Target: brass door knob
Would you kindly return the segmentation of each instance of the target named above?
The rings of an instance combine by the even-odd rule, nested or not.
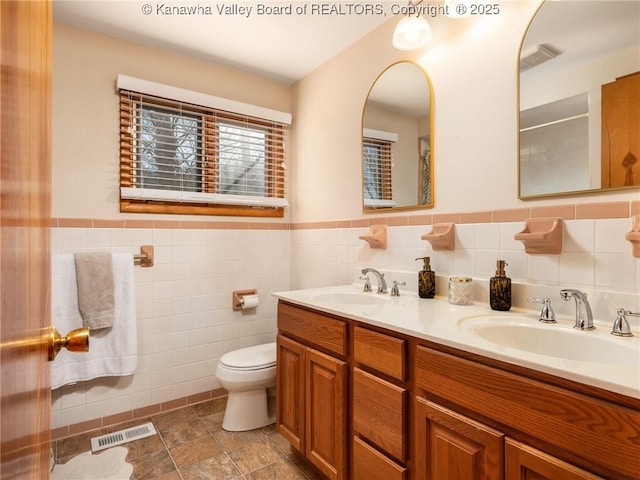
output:
[[[89,351],[89,329],[85,327],[70,331],[66,336],[62,337],[55,327],[51,325],[48,340],[48,357],[49,361],[53,361],[56,357],[59,351],[64,348],[71,352],[85,352]]]

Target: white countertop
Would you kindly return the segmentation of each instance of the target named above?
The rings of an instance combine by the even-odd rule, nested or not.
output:
[[[362,295],[381,296],[380,304],[360,304],[342,303],[331,300],[333,295],[361,293],[361,286],[346,285],[342,286],[280,292],[272,294],[277,298],[292,303],[365,323],[516,365],[525,367],[632,397],[640,399],[640,335],[635,331],[633,337],[615,337],[610,335],[611,325],[601,324],[596,320],[596,330],[581,331],[572,329],[574,318],[557,317],[558,323],[553,325],[544,325],[538,322],[538,312],[513,309],[507,313],[494,311],[486,304],[460,306],[449,304],[446,298],[422,299],[412,292],[402,292],[400,298],[370,292]],[[637,361],[630,364],[620,364],[614,360],[608,361],[601,351],[598,356],[605,361],[580,361],[529,352],[496,344],[479,336],[464,326],[471,317],[504,317],[504,321],[525,322],[536,328],[560,328],[570,335],[590,335],[603,341],[603,345],[624,345],[638,353]]]

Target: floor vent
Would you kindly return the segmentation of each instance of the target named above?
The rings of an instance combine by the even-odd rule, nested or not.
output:
[[[152,423],[150,422],[145,424],[92,438],[91,441],[91,447],[93,452],[99,451],[108,448],[150,436],[155,435],[156,431]]]

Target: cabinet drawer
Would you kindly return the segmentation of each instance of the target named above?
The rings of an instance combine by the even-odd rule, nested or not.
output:
[[[320,348],[344,357],[347,351],[347,323],[341,320],[329,317],[313,311],[299,308],[293,306],[285,303],[279,302],[278,307],[278,327],[281,332],[285,332],[304,341],[309,344]]]
[[[589,469],[598,467],[601,475],[614,478],[636,478],[640,468],[640,411],[624,407],[563,388],[492,367],[480,364],[428,348],[420,346],[416,350],[415,369],[416,387],[427,396],[435,395],[499,423],[505,429],[516,429],[570,454],[566,460]]]
[[[356,326],[354,329],[354,360],[360,364],[365,365],[390,376],[402,382],[406,380],[406,347],[407,342],[404,340]]]
[[[372,443],[392,456],[402,461],[406,461],[407,455],[405,428],[407,411],[405,407],[407,400],[407,390],[354,367],[353,384],[353,424],[354,432],[363,436]]]
[[[353,442],[353,469],[352,474],[353,480],[405,480],[407,477],[407,470],[394,462],[378,451],[365,443],[355,436]]]

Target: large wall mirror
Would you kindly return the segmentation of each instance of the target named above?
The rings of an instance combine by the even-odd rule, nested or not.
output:
[[[640,184],[640,59],[640,1],[603,1],[547,1],[542,4],[532,20],[523,40],[520,61],[520,75],[519,198],[526,198],[627,188],[638,188]]]
[[[363,109],[362,132],[363,172],[363,211],[372,213],[399,208],[426,208],[434,206],[433,163],[433,120],[432,91],[430,81],[423,69],[415,63],[404,61],[388,67],[376,80],[371,88]]]

